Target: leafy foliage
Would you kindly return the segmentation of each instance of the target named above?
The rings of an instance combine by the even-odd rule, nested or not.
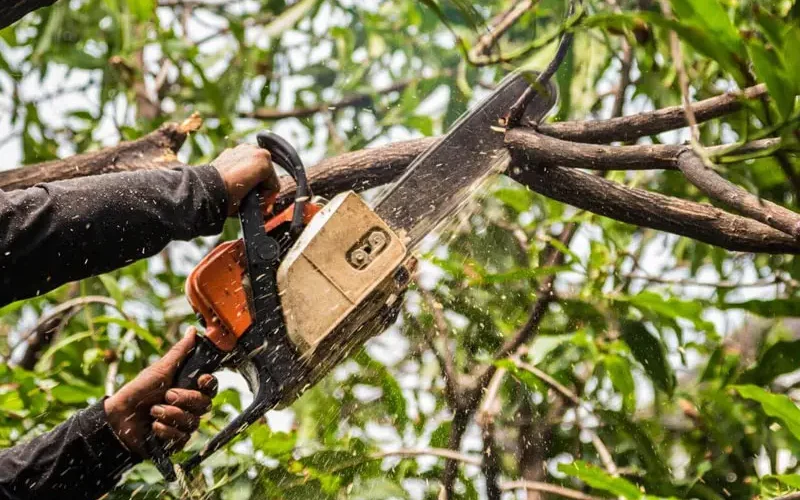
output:
[[[456,406],[450,386],[490,368],[502,374],[492,421],[500,482],[508,499],[513,497],[508,481],[524,479],[612,498],[769,498],[800,489],[796,456],[800,450],[800,412],[796,407],[800,333],[796,317],[800,265],[792,256],[741,255],[577,211],[501,178],[493,182],[475,212],[463,215],[425,255],[418,287],[409,292],[402,318],[289,408],[259,423],[214,457],[187,490],[165,486],[151,464],[138,465],[109,498],[437,498],[446,460],[434,452],[449,446]],[[0,32],[0,84],[3,88],[2,150],[22,164],[39,162],[137,137],[166,120],[177,121],[199,111],[206,124],[181,150],[181,159],[198,164],[267,126],[286,136],[311,164],[321,157],[405,138],[441,133],[512,66],[545,66],[563,29],[575,30],[575,47],[557,76],[562,98],[553,120],[607,119],[619,95],[627,113],[679,104],[681,95],[669,43],[670,29],[680,36],[694,100],[764,82],[772,98],[700,128],[704,145],[745,141],[774,132],[796,145],[800,3],[788,1],[672,0],[674,20],[663,15],[657,2],[589,0],[565,23],[566,1],[535,0],[492,48],[493,64],[476,64],[470,51],[498,15],[517,2],[407,1],[252,0],[247,2],[63,0]],[[6,358],[19,361],[26,332],[57,305],[80,299],[33,370],[0,366],[0,443],[9,447],[49,429],[135,375],[195,321],[181,290],[188,270],[219,240],[213,238],[175,244],[159,256],[1,309]],[[793,155],[732,158],[719,167],[726,177],[771,200],[795,208],[799,197],[785,173],[799,167]],[[676,172],[611,173],[608,178],[687,199],[706,200]],[[497,350],[525,326],[548,278],[556,275],[552,301],[525,348],[495,360]],[[197,449],[241,408],[245,397],[231,387],[223,391],[190,449]],[[486,497],[486,468],[460,464],[454,492],[458,498]],[[472,418],[457,452],[474,462],[485,457],[478,419]],[[682,132],[643,139],[643,143],[677,143],[689,137]],[[511,356],[541,370],[549,380],[517,367]],[[631,84],[619,93],[620,70],[630,70]],[[451,359],[453,373],[444,377],[438,358]],[[632,48],[632,69],[622,63],[625,44]],[[562,251],[562,262],[545,259],[554,249]],[[235,225],[227,226],[222,239],[236,237]],[[569,227],[577,228],[571,240],[558,238]],[[592,436],[608,450],[614,470]],[[576,405],[554,382],[579,399]]]

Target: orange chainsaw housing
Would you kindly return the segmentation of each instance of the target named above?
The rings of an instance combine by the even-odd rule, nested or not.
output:
[[[247,268],[243,239],[223,243],[214,248],[192,271],[186,280],[186,295],[193,308],[203,319],[206,329],[204,336],[223,351],[228,352],[233,350],[240,336],[248,329],[252,322],[249,306],[248,293],[245,287]],[[264,230],[269,233],[280,225],[291,221],[294,211],[293,205],[276,216],[267,219]],[[307,224],[322,207],[312,203],[306,203],[304,210],[304,223]],[[265,219],[272,213],[277,194],[273,194],[266,200]]]

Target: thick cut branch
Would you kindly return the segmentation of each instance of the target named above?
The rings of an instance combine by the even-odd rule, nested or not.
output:
[[[309,183],[315,195],[330,197],[347,190],[361,191],[389,183],[396,179],[417,156],[439,139],[435,137],[398,142],[384,146],[366,149],[325,159],[309,170]],[[281,180],[281,194],[277,204],[286,207],[294,198],[295,186],[293,180],[284,176]]]
[[[0,172],[0,189],[4,190],[23,189],[40,183],[106,173],[183,166],[178,160],[176,154],[189,133],[198,130],[203,121],[195,115],[181,123],[168,123],[137,140],[121,143],[116,146],[94,152],[6,171]]]
[[[800,237],[800,215],[779,205],[766,200],[762,200],[723,178],[710,168],[692,151],[685,151],[679,155],[677,165],[689,181],[710,197],[727,205],[746,216],[759,221],[796,238]]]
[[[6,0],[0,4],[0,29],[5,28],[23,17],[29,13],[40,8],[49,6],[55,3],[56,0]]]
[[[757,221],[725,212],[710,205],[687,201],[639,189],[631,188],[577,170],[554,166],[542,167],[534,165],[529,168],[524,167],[526,159],[518,158],[518,165],[511,177],[543,195],[588,211],[624,222],[668,232],[688,237],[733,251],[799,254],[800,244],[789,236]]]
[[[629,142],[641,137],[654,135],[686,126],[685,110],[683,106],[674,106],[651,112],[604,120],[580,122],[545,123],[539,125],[538,129],[542,134],[564,140],[591,143]],[[698,123],[700,123],[738,111],[742,108],[742,99],[755,99],[766,95],[767,90],[765,85],[757,85],[740,92],[728,93],[695,103],[691,107]]]
[[[525,151],[528,157],[536,160],[537,164],[544,165],[555,164],[559,166],[603,171],[622,170],[649,170],[656,169],[679,170],[678,159],[683,152],[691,151],[691,147],[680,145],[643,145],[621,146],[599,145],[568,141],[547,136],[531,128],[516,128],[506,132],[506,143],[509,147]],[[778,137],[753,141],[736,147],[732,154],[745,154],[768,150],[779,146],[781,141]],[[728,154],[734,146],[722,145],[706,148],[707,153],[712,156]]]
[[[587,144],[562,140],[544,135],[530,128],[517,128],[506,132],[506,142],[510,147],[526,151],[527,156],[541,165],[555,164],[566,167],[600,170],[637,170],[660,169],[677,169],[677,154],[686,149],[682,146],[656,145],[613,146]]]

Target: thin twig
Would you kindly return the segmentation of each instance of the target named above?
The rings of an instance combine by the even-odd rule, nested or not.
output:
[[[446,376],[456,382],[456,370],[452,353],[449,346],[449,327],[443,313],[442,306],[428,290],[421,289],[421,294],[427,305],[433,318],[437,335],[442,341],[442,353],[444,366],[442,367]]]
[[[582,401],[578,395],[546,373],[535,366],[528,363],[523,362],[512,356],[512,362],[519,368],[530,372],[554,389],[558,394],[578,407],[582,407],[591,412],[593,410]],[[593,429],[588,429],[591,435],[592,442],[606,469],[611,475],[617,475],[618,471],[617,467],[609,450]]]
[[[475,417],[476,421],[481,428],[482,433],[484,462],[482,468],[486,483],[487,496],[488,500],[500,500],[501,494],[498,483],[498,479],[500,475],[500,451],[497,446],[495,438],[495,419],[501,409],[498,399],[498,394],[507,370],[499,369],[494,375],[487,386],[486,391]]]
[[[429,456],[435,456],[480,467],[482,463],[482,458],[459,453],[450,449],[436,448],[423,448],[419,449],[409,448],[403,448],[403,449],[384,451],[373,454],[371,458],[380,459],[397,456],[402,457]]]
[[[59,317],[75,308],[81,308],[93,304],[100,304],[116,308],[117,304],[113,299],[103,296],[85,296],[66,301],[51,309],[45,314],[41,316],[35,325],[23,334],[20,337],[13,345],[9,346],[9,351],[2,358],[4,363],[8,363],[11,353],[38,332],[43,326],[54,318]]]
[[[115,385],[119,367],[119,361],[122,357],[124,353],[124,349],[136,339],[136,331],[131,329],[127,331],[120,341],[115,352],[114,360],[109,364],[105,380],[105,392],[107,396],[113,395],[116,390]]]
[[[578,500],[607,500],[607,499],[586,494],[579,491],[561,486],[540,482],[539,481],[512,481],[501,484],[500,489],[506,491],[519,489],[544,492],[562,496],[563,497]]]
[[[511,28],[519,19],[524,13],[531,9],[534,3],[533,0],[523,0],[513,5],[509,10],[501,13],[492,20],[488,28],[489,32],[481,36],[470,52],[469,59],[477,59],[488,54],[501,36]]]
[[[512,358],[512,362],[519,368],[523,369],[532,373],[556,391],[563,397],[568,400],[576,406],[583,406],[584,404],[576,394],[543,371],[532,365]]]
[[[275,120],[292,117],[297,118],[302,118],[311,116],[324,111],[334,111],[342,108],[357,107],[365,107],[371,105],[374,101],[374,97],[402,91],[412,84],[420,81],[419,77],[398,81],[388,86],[369,93],[360,93],[349,95],[337,101],[292,109],[283,111],[275,109],[264,108],[260,108],[253,111],[240,113],[240,117],[264,120]],[[443,74],[437,74],[435,77],[425,78],[426,80],[440,77]],[[452,74],[445,71],[444,75]]]
[[[793,280],[786,278],[777,277],[748,283],[741,283],[728,281],[712,282],[706,282],[689,279],[685,279],[677,278],[673,279],[656,276],[637,274],[624,273],[619,276],[626,279],[646,281],[652,283],[672,285],[730,289],[751,288],[760,288],[783,283],[790,283],[798,284]]]
[[[773,500],[800,500],[800,492],[794,492],[778,497],[777,497]]]
[[[689,94],[689,80],[684,61],[683,54],[678,36],[675,31],[670,31],[670,47],[673,60],[672,62],[676,69],[678,75],[682,101],[686,120],[689,125],[692,143],[695,148],[701,148],[698,124],[698,122],[691,105]],[[673,19],[672,8],[667,0],[660,0],[661,10],[667,19]]]
[[[497,401],[498,394],[504,378],[507,373],[506,369],[501,368],[495,372],[487,386],[485,394],[477,411],[475,419],[478,424],[483,427],[492,423],[502,408]]]
[[[547,85],[563,63],[572,45],[574,35],[572,31],[567,31],[562,36],[556,51],[555,55],[543,72],[538,75],[535,83],[527,88],[515,103],[509,109],[506,121],[506,127],[511,129],[518,126],[528,105],[535,96],[547,89]],[[571,0],[568,12],[568,18],[574,14],[575,4],[578,0]]]

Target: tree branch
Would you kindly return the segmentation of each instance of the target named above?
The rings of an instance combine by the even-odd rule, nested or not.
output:
[[[452,418],[450,434],[447,447],[457,453],[460,448],[462,439],[472,413],[473,407],[465,405],[462,407],[456,407]],[[442,476],[442,482],[445,500],[452,500],[454,497],[454,489],[457,472],[457,462],[454,458],[449,458],[445,461],[444,470]]]
[[[50,310],[39,318],[38,323],[21,335],[16,343],[9,347],[8,353],[2,357],[3,362],[8,363],[11,355],[16,348],[20,346],[45,329],[57,320],[59,323],[65,319],[69,319],[77,310],[92,304],[99,304],[112,307],[117,308],[116,302],[109,297],[101,296],[86,296],[75,298],[62,303]]]
[[[795,238],[800,237],[800,215],[779,205],[766,200],[762,200],[723,178],[704,164],[703,160],[690,150],[686,150],[679,154],[677,165],[689,181],[708,196],[729,206],[744,215],[774,228]]]
[[[673,106],[650,112],[604,120],[577,122],[545,123],[538,125],[537,130],[544,135],[564,140],[589,143],[629,142],[641,137],[653,135],[684,127],[686,123],[685,118],[685,110],[683,106]],[[699,124],[720,117],[741,110],[743,100],[757,99],[767,94],[766,86],[762,84],[747,88],[742,92],[732,92],[694,103],[691,107]]]
[[[411,449],[403,448],[396,450],[384,451],[373,454],[371,458],[378,459],[397,456],[404,457],[429,456],[435,456],[476,466],[481,466],[483,460],[479,457],[462,454],[449,449],[433,448]]]
[[[766,225],[748,218],[734,215],[706,204],[687,201],[635,188],[630,188],[577,170],[554,166],[544,167],[533,165],[529,167],[517,166],[512,174],[512,178],[545,196],[619,221],[655,229],[691,238],[733,251],[800,254],[800,244],[787,235]],[[517,151],[517,165],[525,165],[527,160]]]
[[[511,28],[524,13],[531,9],[534,3],[533,0],[521,0],[506,11],[502,12],[490,22],[489,32],[481,36],[470,52],[469,59],[476,60],[489,54],[492,48],[497,42],[499,38]]]
[[[628,170],[649,170],[656,169],[679,170],[678,161],[681,154],[686,151],[691,151],[690,147],[683,145],[647,145],[615,146],[590,144],[562,140],[544,135],[532,128],[521,127],[509,130],[506,134],[506,143],[509,147],[525,150],[528,157],[535,158],[538,164],[555,164],[559,166],[603,171]],[[781,138],[767,138],[739,145],[723,145],[706,148],[709,157],[721,156],[733,153],[744,154],[770,150],[781,145]]]
[[[0,190],[24,189],[40,183],[106,173],[159,168],[170,168],[184,165],[178,161],[176,154],[189,134],[199,129],[202,123],[199,115],[194,115],[181,123],[166,123],[153,132],[133,141],[123,142],[113,147],[60,160],[51,161],[0,172]]]
[[[514,481],[501,484],[500,488],[504,491],[522,489],[549,493],[563,497],[578,500],[607,500],[606,498],[598,497],[586,494],[576,490],[556,485],[534,481],[526,481]]]
[[[387,87],[377,90],[372,93],[360,93],[347,96],[338,101],[330,103],[325,103],[283,111],[267,108],[260,108],[250,112],[240,113],[240,117],[269,121],[292,117],[299,118],[304,118],[320,112],[351,107],[365,107],[371,105],[376,95],[385,95],[394,92],[400,92],[412,84],[420,80],[416,78],[414,79],[408,79],[397,82]]]
[[[670,145],[644,145],[618,146],[598,145],[567,141],[547,136],[530,128],[515,128],[506,132],[506,143],[509,147],[524,150],[527,156],[542,165],[555,164],[559,166],[607,171],[612,170],[626,170],[677,169],[677,156],[686,147]]]
[[[487,386],[486,391],[475,418],[482,431],[484,461],[482,467],[486,484],[487,498],[491,500],[500,500],[501,496],[498,481],[501,473],[500,460],[500,451],[495,438],[495,419],[501,409],[498,399],[498,394],[507,371],[499,368],[493,376]]]

